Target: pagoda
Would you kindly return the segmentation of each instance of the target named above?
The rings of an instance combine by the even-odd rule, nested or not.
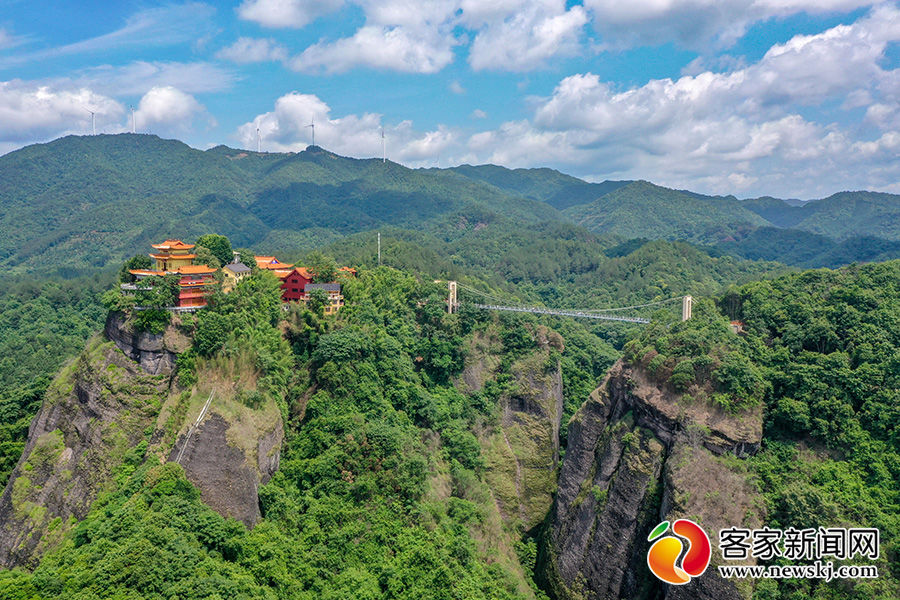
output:
[[[175,307],[190,310],[204,307],[207,303],[206,298],[214,291],[214,287],[217,282],[214,276],[216,270],[206,265],[196,265],[192,264],[197,255],[190,252],[196,246],[177,240],[167,240],[159,244],[152,244],[155,252],[150,254],[150,258],[156,261],[154,269],[137,269],[129,271],[138,281],[151,277],[160,277],[168,275],[179,275],[179,293]]]

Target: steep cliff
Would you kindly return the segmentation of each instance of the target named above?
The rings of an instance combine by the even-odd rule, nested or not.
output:
[[[252,527],[260,517],[257,491],[259,486],[267,482],[278,468],[282,441],[284,436],[281,415],[274,401],[256,392],[253,378],[234,381],[221,377],[221,370],[213,367],[199,369],[199,384],[190,394],[186,393],[170,399],[161,412],[151,451],[183,466],[187,477],[200,491],[202,501],[224,516],[235,518]],[[196,423],[208,399],[209,403],[202,421]]]
[[[188,349],[191,342],[189,338],[182,334],[174,327],[167,327],[163,333],[157,334],[136,331],[122,312],[109,312],[104,330],[106,338],[114,342],[123,353],[137,363],[149,374],[170,373],[175,367],[175,362],[178,354]]]
[[[485,479],[504,522],[527,531],[540,524],[545,518],[552,504],[559,459],[559,434],[563,408],[562,374],[558,358],[552,351],[563,351],[563,340],[559,335],[544,327],[538,327],[534,332],[535,349],[511,364],[508,370],[509,377],[499,398],[500,419],[498,425],[486,429],[481,437],[482,453],[485,463]],[[501,350],[498,340],[489,332],[476,334],[471,342],[466,366],[457,383],[469,392],[481,390],[487,380],[495,379]]]
[[[646,567],[647,534],[661,520],[688,516],[712,532],[729,525],[757,526],[763,513],[762,502],[740,467],[723,455],[746,455],[759,449],[762,427],[759,410],[733,415],[698,404],[689,404],[650,383],[639,370],[617,362],[602,385],[594,391],[569,424],[568,448],[560,470],[558,489],[548,529],[544,579],[558,599],[611,599],[684,598],[719,600],[738,600],[744,596],[733,584],[718,577],[713,566],[702,577],[684,586],[663,586]]]
[[[41,409],[31,424],[24,452],[0,499],[0,566],[35,565],[40,554],[57,543],[75,522],[83,518],[99,494],[115,485],[116,477],[144,459],[147,450],[161,460],[179,461],[189,478],[201,491],[201,498],[220,513],[253,524],[259,519],[257,489],[278,467],[283,432],[281,414],[274,401],[256,390],[254,377],[241,378],[228,370],[228,360],[206,365],[198,373],[198,385],[182,390],[171,376],[178,353],[190,348],[190,339],[171,326],[159,336],[134,331],[120,313],[112,313],[107,320],[104,338],[93,338],[79,357],[59,373],[44,397]],[[214,396],[201,421],[197,418],[210,396]]]
[[[20,460],[0,500],[0,564],[8,566],[33,564],[37,554],[60,538],[75,520],[83,518],[97,494],[110,485],[114,472],[126,453],[144,437],[168,392],[168,377],[164,375],[148,375],[113,344],[98,337],[90,341],[81,356],[58,375],[45,396],[42,406],[30,427],[28,440]]]

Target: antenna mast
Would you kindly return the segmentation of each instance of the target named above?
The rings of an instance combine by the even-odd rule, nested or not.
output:
[[[135,134],[136,132],[135,113],[133,104],[129,107],[131,108],[132,118],[132,133]]]
[[[386,161],[385,139],[384,129],[382,126],[381,131],[382,146],[383,156],[383,163],[387,162]]]
[[[261,153],[261,144],[260,129],[258,128],[256,129],[257,135],[257,153]]]

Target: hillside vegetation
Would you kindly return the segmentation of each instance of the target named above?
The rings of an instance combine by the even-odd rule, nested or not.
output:
[[[680,402],[706,402],[732,411],[763,404],[766,417],[762,451],[748,462],[766,502],[767,525],[780,529],[831,526],[876,527],[882,532],[878,579],[825,582],[818,580],[760,581],[753,598],[786,600],[894,598],[900,593],[900,573],[897,569],[900,540],[900,384],[900,260],[833,271],[815,270],[736,287],[719,299],[719,309],[711,302],[700,303],[692,320],[666,327],[660,321],[626,346],[626,358],[644,366],[661,384],[686,394]],[[746,332],[739,336],[729,332],[728,318],[742,318]]]
[[[448,169],[410,169],[395,163],[342,157],[315,146],[298,153],[259,153],[219,146],[204,152],[150,135],[120,134],[63,138],[49,143],[29,146],[0,157],[0,265],[9,273],[42,273],[69,277],[116,265],[162,237],[194,238],[214,230],[229,236],[236,245],[271,252],[305,251],[359,232],[395,227],[428,233],[444,240],[475,231],[488,236],[501,236],[529,227],[551,225],[566,236],[564,224],[574,224],[619,243],[631,238],[665,239],[708,244],[739,242],[725,251],[735,255],[781,261],[799,266],[819,266],[897,257],[896,247],[886,242],[900,241],[900,196],[850,191],[801,205],[772,198],[743,201],[669,189],[643,181],[607,181],[592,184],[551,169],[509,169],[493,165],[464,165]],[[842,243],[840,252],[803,255],[781,250],[778,235],[762,234],[742,244],[758,227],[774,227],[815,233],[821,243]]]

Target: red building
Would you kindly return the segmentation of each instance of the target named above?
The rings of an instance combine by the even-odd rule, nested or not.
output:
[[[284,277],[282,285],[283,292],[282,296],[283,302],[298,301],[306,301],[306,296],[305,289],[306,285],[312,282],[312,275],[305,267],[296,267]]]

